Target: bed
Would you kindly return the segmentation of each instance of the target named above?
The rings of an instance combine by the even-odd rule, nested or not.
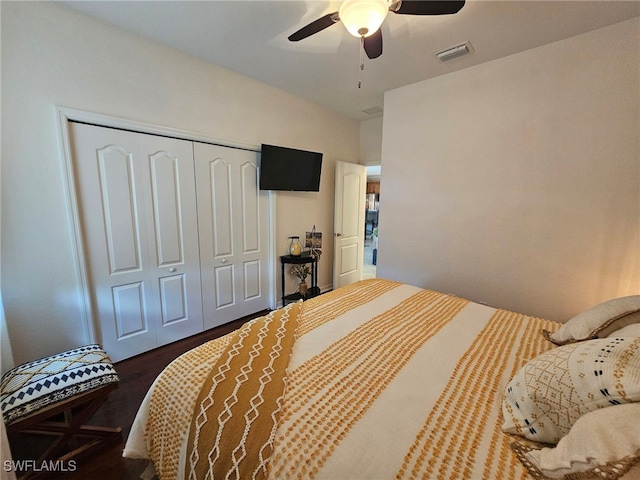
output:
[[[524,424],[515,426],[515,433],[505,433],[505,415],[511,415],[505,396],[517,376],[532,360],[564,348],[551,342],[562,324],[471,302],[465,299],[382,279],[361,281],[303,302],[295,303],[245,324],[240,330],[197,347],[173,361],[155,381],[140,407],[124,450],[124,457],[150,459],[150,469],[161,479],[248,478],[389,479],[393,478],[464,479],[513,479],[546,478],[526,460],[545,446],[523,436]],[[616,477],[607,469],[608,478],[635,478],[639,450],[625,456]],[[635,357],[627,351],[626,363],[636,363]]]

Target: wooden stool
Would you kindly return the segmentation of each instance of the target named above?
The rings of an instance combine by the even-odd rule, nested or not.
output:
[[[118,376],[106,352],[98,345],[89,345],[21,365],[9,371],[3,376],[0,391],[0,403],[9,438],[16,434],[32,434],[53,436],[57,437],[38,460],[24,464],[28,467],[23,478],[33,478],[51,473],[53,469],[74,468],[76,459],[107,448],[122,442],[121,428],[110,428],[85,425],[113,389],[117,388]]]

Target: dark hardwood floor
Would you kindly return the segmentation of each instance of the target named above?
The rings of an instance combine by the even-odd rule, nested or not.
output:
[[[114,364],[120,379],[119,388],[112,392],[107,400],[90,420],[89,424],[103,426],[121,426],[123,436],[123,443],[99,454],[78,461],[74,472],[59,472],[48,478],[68,480],[131,480],[138,479],[147,466],[147,461],[122,458],[122,451],[139,406],[152,383],[160,372],[174,359],[185,352],[210,340],[217,338],[237,329],[248,320],[267,313],[261,312],[254,315],[246,317],[188,338]],[[41,448],[34,437],[23,436],[10,439],[14,460],[27,460],[37,458],[37,449]]]

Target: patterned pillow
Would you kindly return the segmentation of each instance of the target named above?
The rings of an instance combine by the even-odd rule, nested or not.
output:
[[[98,345],[89,345],[27,363],[14,368],[3,375],[0,390],[0,404],[4,420],[7,425],[21,418],[34,413],[45,407],[71,397],[119,380],[116,372],[106,352]]]
[[[581,479],[596,478],[600,480],[613,480],[623,477],[629,471],[628,479],[638,478],[640,458],[640,437],[636,420],[640,418],[640,403],[628,403],[602,409],[598,409],[583,416],[575,422],[569,433],[558,442],[557,446],[550,448],[537,448],[522,442],[515,442],[510,445],[519,459],[534,479],[580,478]]]
[[[608,337],[640,337],[640,323],[636,323],[631,325],[628,325],[608,335]]]
[[[640,323],[640,294],[608,300],[588,309],[567,321],[560,329],[553,333],[543,330],[543,334],[546,339],[558,345],[562,345],[588,339],[609,337],[615,331],[628,325]]]
[[[502,428],[505,432],[521,435],[531,440],[554,444],[567,434],[578,418],[591,411],[613,405],[640,401],[640,338],[625,337],[592,340],[566,345],[546,352],[526,364],[512,379],[506,389],[502,404],[504,421]]]

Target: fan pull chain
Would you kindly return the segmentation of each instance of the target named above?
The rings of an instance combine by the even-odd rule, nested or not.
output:
[[[364,35],[361,35],[360,50],[360,61],[359,70],[358,83],[358,87],[360,90],[362,83],[362,72],[364,69],[364,43],[365,39]]]

